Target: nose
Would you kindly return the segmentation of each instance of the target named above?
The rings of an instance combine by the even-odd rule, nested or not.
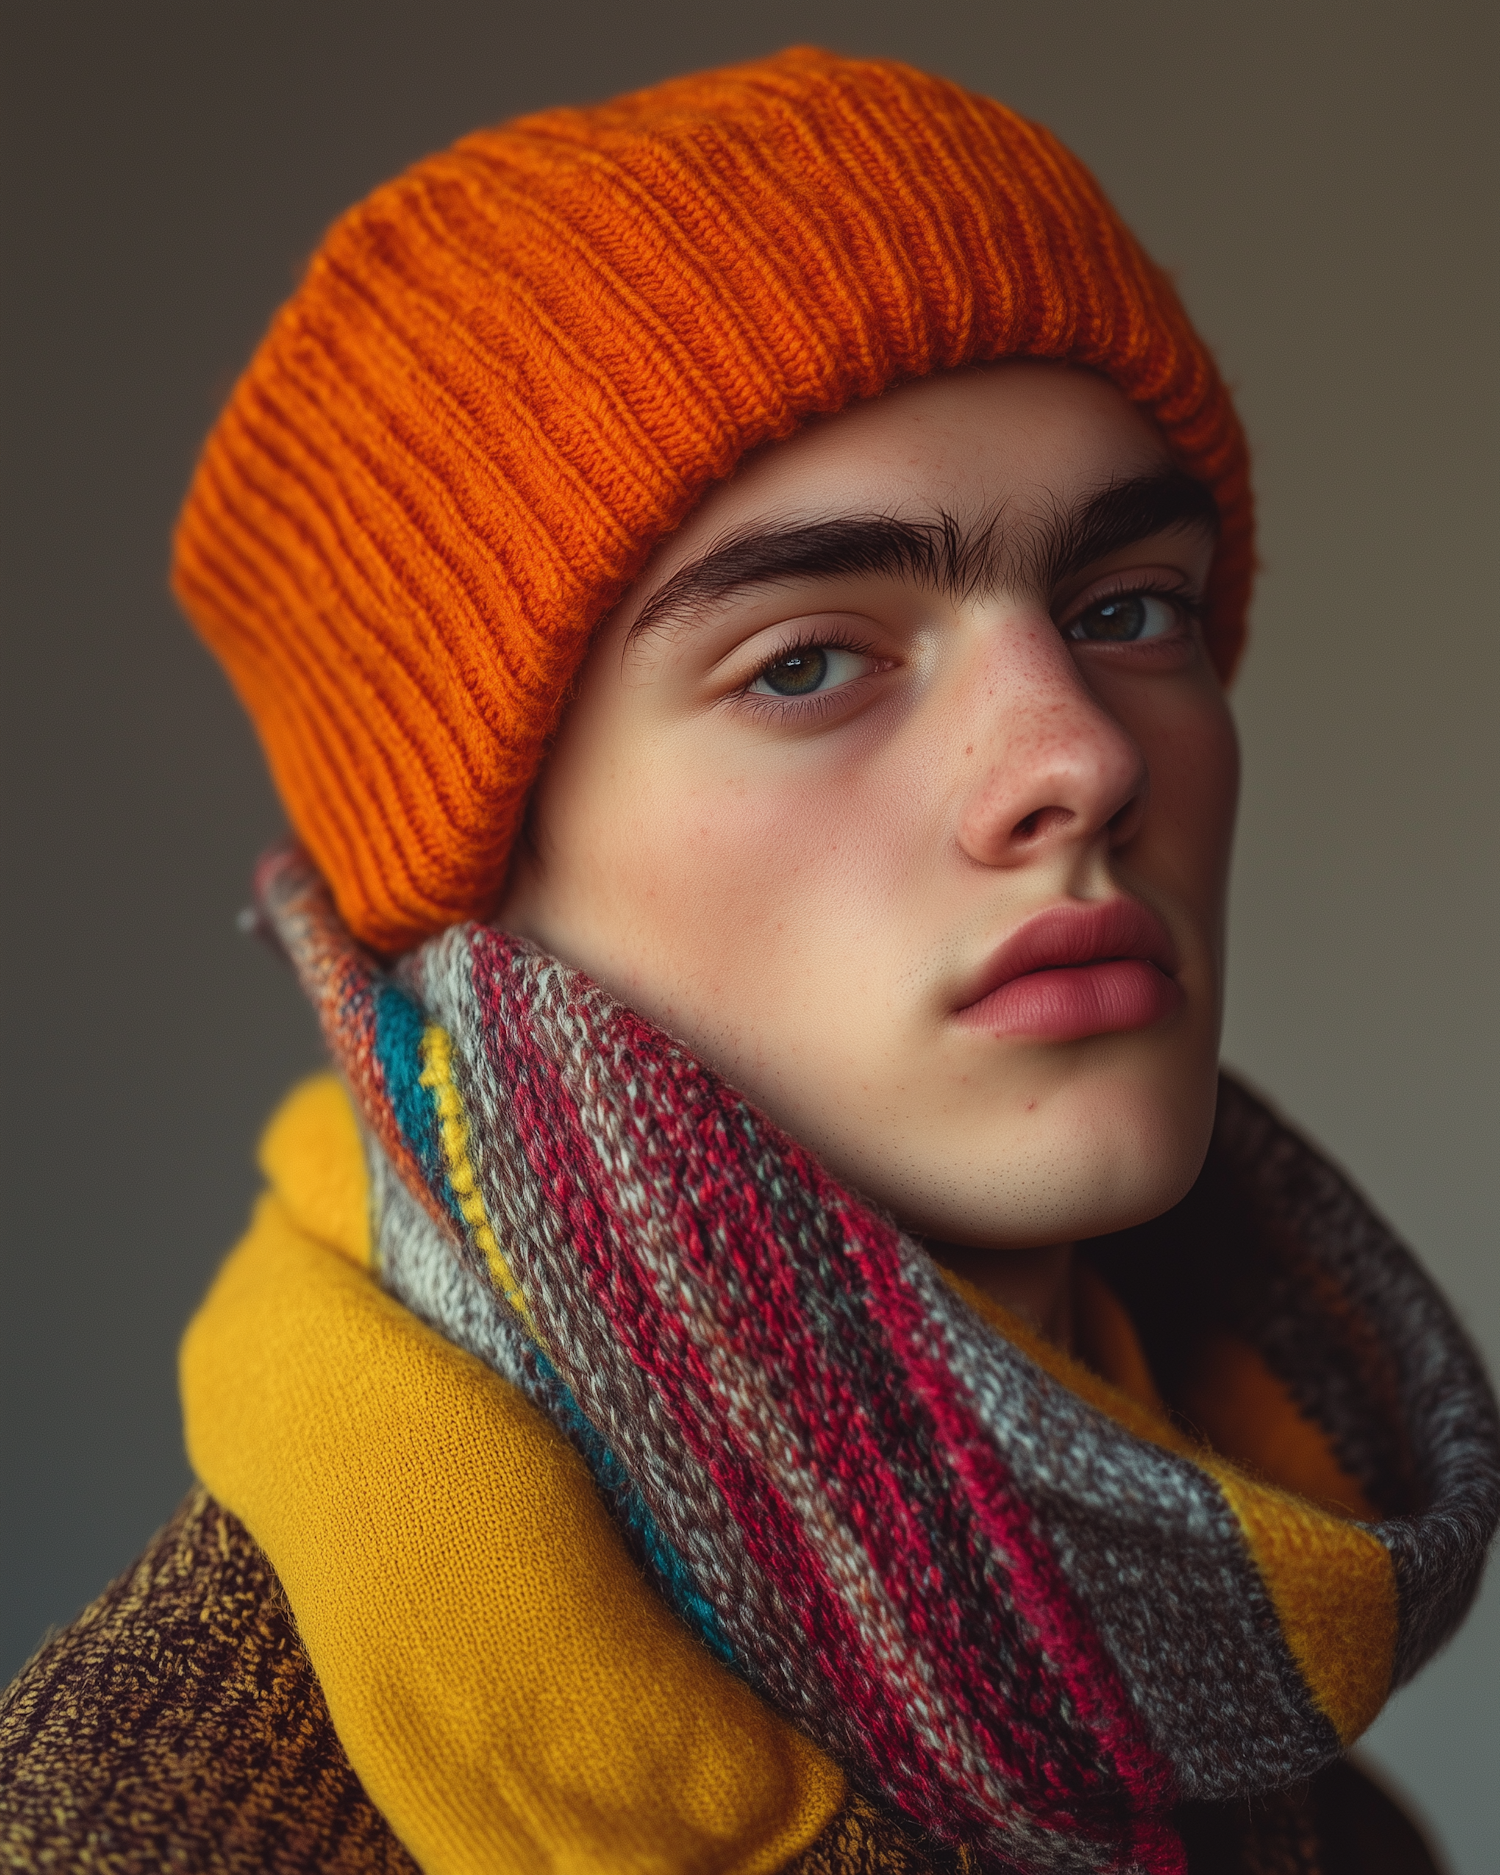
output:
[[[1126,728],[1093,696],[1050,618],[988,633],[978,682],[968,685],[963,741],[965,777],[959,832],[960,847],[974,860],[997,868],[1026,864],[1063,849],[1124,845],[1138,828],[1150,786],[1145,756]]]

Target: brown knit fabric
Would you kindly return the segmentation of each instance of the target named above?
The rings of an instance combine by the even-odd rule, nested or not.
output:
[[[0,1869],[156,1875],[163,1871],[211,1871],[216,1875],[317,1871],[325,1875],[415,1875],[416,1866],[366,1796],[336,1739],[324,1699],[271,1566],[243,1527],[199,1489],[191,1493],[145,1555],[25,1668],[0,1705]]]
[[[271,1566],[241,1524],[199,1489],[192,1492],[140,1561],[36,1656],[0,1701],[0,1868],[35,1875],[157,1875],[160,1870],[196,1875],[413,1875],[417,1867],[365,1795],[336,1738],[322,1694]],[[1337,1764],[1306,1785],[1254,1805],[1197,1805],[1180,1817],[1193,1875],[1438,1875],[1419,1834],[1391,1800],[1348,1764]],[[858,1795],[785,1875],[989,1875],[988,1865],[967,1851],[924,1843]]]
[[[1177,1819],[1189,1854],[1189,1875],[1440,1875],[1421,1833],[1390,1796],[1350,1763],[1338,1761],[1311,1781],[1254,1802],[1194,1805],[1184,1810]]]
[[[946,1849],[919,1840],[865,1798],[856,1795],[807,1851],[788,1866],[784,1875],[989,1875],[990,1866],[965,1848]]]

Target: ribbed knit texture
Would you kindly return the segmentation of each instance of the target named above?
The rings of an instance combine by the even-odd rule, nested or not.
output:
[[[1165,277],[1143,254],[1083,167],[1046,132],[993,103],[900,65],[802,51],[678,81],[587,110],[553,110],[470,136],[384,187],[335,225],[250,365],[208,442],[177,531],[174,587],[250,709],[290,816],[360,940],[392,952],[494,903],[528,789],[592,630],[660,541],[747,450],[860,398],[943,367],[1013,356],[1063,359],[1104,372],[1157,424],[1181,463],[1213,487],[1224,523],[1209,593],[1209,646],[1226,677],[1241,645],[1253,548],[1245,449],[1227,394]]]
[[[1000,1335],[954,1294],[925,1253],[687,1053],[577,973],[496,928],[461,926],[425,944],[386,976],[353,944],[305,857],[286,852],[262,866],[260,905],[313,1000],[368,1132],[376,1255],[391,1291],[522,1389],[576,1445],[646,1572],[704,1643],[848,1771],[923,1830],[1028,1871],[1179,1870],[1183,1851],[1167,1819],[1176,1804],[1275,1792],[1328,1764],[1454,1627],[1470,1602],[1500,1510],[1500,1428],[1479,1362],[1431,1284],[1344,1182],[1243,1093],[1225,1084],[1215,1147],[1247,1245],[1206,1233],[1221,1263],[1240,1247],[1228,1287],[1178,1328],[1189,1351],[1210,1331],[1240,1336],[1298,1403],[1306,1436],[1327,1443],[1368,1523],[1255,1477],[1012,1324]],[[1169,1266],[1168,1289],[1193,1293]]]

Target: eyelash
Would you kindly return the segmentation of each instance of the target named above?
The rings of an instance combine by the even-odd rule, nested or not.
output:
[[[859,657],[875,657],[875,652],[868,642],[823,634],[806,634],[783,644],[761,661],[743,685],[733,693],[730,700],[759,714],[784,719],[790,714],[803,718],[824,714],[851,685],[847,684],[802,698],[781,698],[753,692],[751,687],[768,670],[798,654],[815,649],[840,650]],[[1074,617],[1104,602],[1132,597],[1156,597],[1172,603],[1190,623],[1201,624],[1205,611],[1204,602],[1168,580],[1133,584],[1127,579],[1116,585],[1103,587],[1090,595],[1086,606],[1076,609]]]
[[[814,649],[843,651],[855,656],[874,658],[878,655],[869,643],[827,633],[809,633],[783,644],[762,660],[743,685],[733,693],[731,700],[757,714],[784,720],[790,714],[804,719],[824,714],[861,679],[856,678],[825,692],[818,692],[802,698],[790,697],[781,698],[753,692],[751,686],[768,670],[790,658]]]
[[[1068,625],[1094,607],[1112,601],[1136,597],[1161,599],[1170,603],[1192,624],[1201,626],[1206,613],[1206,603],[1170,580],[1132,582],[1126,577],[1117,585],[1106,585],[1088,595],[1086,604],[1072,608],[1067,618],[1058,625],[1059,632],[1066,632]],[[1089,642],[1084,639],[1069,642]],[[1163,643],[1167,640],[1146,641]],[[1107,645],[1108,641],[1094,641]]]

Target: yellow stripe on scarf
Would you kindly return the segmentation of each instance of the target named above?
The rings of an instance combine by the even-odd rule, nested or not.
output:
[[[457,1199],[461,1213],[473,1232],[475,1243],[485,1258],[495,1285],[522,1318],[534,1341],[541,1342],[531,1312],[492,1227],[468,1151],[470,1128],[461,1095],[452,1073],[453,1044],[450,1035],[438,1024],[426,1027],[421,1040],[422,1071],[418,1082],[433,1093],[449,1184]]]

